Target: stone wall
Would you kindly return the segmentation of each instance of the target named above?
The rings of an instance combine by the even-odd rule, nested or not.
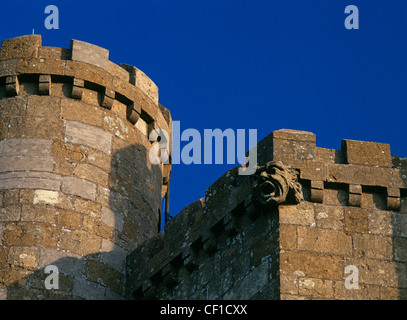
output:
[[[407,287],[406,253],[407,247],[407,181],[406,177],[407,169],[405,158],[391,156],[389,144],[343,140],[341,151],[309,147],[314,156],[311,162],[300,159],[285,160],[300,170],[304,185],[308,185],[309,190],[306,201],[297,205],[283,205],[279,207],[280,237],[280,282],[282,299],[406,299]],[[287,140],[294,141],[296,135],[286,131]],[[282,145],[279,141],[274,139],[275,144]],[[280,160],[285,156],[280,154]],[[275,136],[282,134],[278,132]]]
[[[206,190],[206,197],[188,206],[166,225],[164,232],[147,241],[129,255],[127,261],[127,297],[137,299],[354,299],[405,299],[407,286],[406,254],[407,250],[407,159],[391,155],[389,144],[343,140],[341,151],[316,147],[316,137],[313,133],[283,129],[273,132],[257,145],[259,169],[254,176],[238,176],[238,167],[229,171]]]
[[[149,152],[155,141],[149,141],[150,132],[161,128],[171,133],[171,118],[168,110],[158,104],[158,89],[146,75],[136,68],[128,65],[118,66],[108,60],[109,50],[72,39],[70,49],[42,47],[40,35],[31,35],[3,41],[0,51],[0,297],[4,299],[52,299],[69,298],[92,299],[118,299],[124,296],[126,255],[147,239],[158,233],[161,213],[161,200],[166,191],[170,170],[169,165],[154,165],[150,163]],[[46,290],[44,286],[45,269],[49,264],[59,268],[59,290]]]
[[[127,265],[127,298],[132,299],[197,299],[201,300],[242,299],[278,299],[278,212],[275,208],[260,213],[255,207],[250,192],[251,188],[250,180],[239,176],[237,168],[227,172],[208,189],[205,197],[184,208],[177,216],[166,224],[164,231],[142,245],[128,256]]]

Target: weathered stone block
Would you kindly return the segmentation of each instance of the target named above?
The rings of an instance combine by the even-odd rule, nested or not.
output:
[[[78,122],[74,121],[66,121],[65,130],[65,136],[64,141],[87,146],[103,152],[107,154],[111,154],[112,140],[112,135],[109,133],[99,128]]]
[[[365,284],[385,286],[395,287],[399,286],[399,272],[402,271],[402,264],[395,262],[365,258],[356,260],[352,258],[349,259],[345,258],[344,263],[346,265],[354,265],[358,268],[359,278],[359,282]]]
[[[55,191],[43,190],[35,190],[32,203],[34,204],[55,205],[59,203],[59,193]]]
[[[44,223],[30,222],[19,222],[17,223],[7,224],[3,236],[3,244],[10,246],[35,246],[52,247],[56,247],[57,241],[57,232],[56,227]]]
[[[136,132],[133,126],[126,120],[119,117],[115,115],[106,115],[103,120],[103,128],[107,131],[111,133],[116,135],[118,137],[131,143],[137,143],[138,141],[133,139],[138,139],[134,137]]]
[[[128,121],[134,125],[136,125],[136,124],[140,118],[140,113],[137,112],[134,108],[134,106],[130,106],[132,107],[128,107],[126,111],[126,117]]]
[[[298,280],[298,293],[301,295],[310,296],[314,299],[322,298],[327,299],[333,298],[334,293],[333,284],[333,280],[325,280],[314,278],[302,278]]]
[[[75,162],[69,159],[61,158],[55,158],[54,162],[55,162],[54,168],[54,172],[57,174],[64,176],[72,175],[75,167],[76,166]]]
[[[19,203],[22,204],[29,204],[33,203],[34,195],[34,190],[28,189],[22,189],[20,190],[19,191]],[[1,204],[1,200],[0,202]]]
[[[103,96],[102,93],[85,87],[83,91],[82,99],[82,103],[83,102],[89,105],[93,105],[100,108],[101,107],[102,99]]]
[[[60,243],[59,248],[63,250],[69,250],[69,252],[83,256],[90,254],[99,252],[101,245],[101,238],[95,235],[85,231],[81,230],[72,230],[62,229],[60,236]]]
[[[316,138],[315,134],[311,133],[311,132],[295,130],[287,129],[281,129],[273,132],[273,138],[280,139],[288,140],[299,141],[314,143],[316,142]]]
[[[123,231],[123,223],[124,225],[123,216],[119,213],[117,213],[110,209],[106,207],[102,207],[101,214],[101,221],[108,226],[112,227],[119,231],[119,232]]]
[[[121,79],[121,80],[129,82],[130,77],[129,72],[122,67],[114,63],[109,61],[108,66],[108,70],[112,75]]]
[[[45,171],[52,172],[53,170],[54,162],[51,157],[33,157],[30,159],[29,155],[27,156],[20,156],[22,157],[16,156],[6,157],[0,156],[0,172],[24,171],[27,170]]]
[[[343,300],[378,300],[382,299],[380,292],[380,287],[375,285],[370,285],[362,283],[359,283],[359,289],[347,289],[345,286],[345,281],[334,281],[333,285],[334,291],[334,299]]]
[[[83,62],[94,65],[103,69],[108,70],[109,66],[109,51],[105,49],[95,45],[89,43],[71,39],[70,47],[72,54],[72,60],[77,61]]]
[[[60,114],[60,109],[61,99],[58,97],[49,96],[51,97],[35,96],[29,96],[27,104],[27,116],[34,117],[58,118]]]
[[[318,228],[322,228],[338,230],[343,230],[344,208],[340,206],[328,206],[319,204],[315,204],[314,206],[316,225]]]
[[[66,120],[71,120],[81,122],[83,123],[100,127],[102,126],[102,122],[103,112],[99,107],[84,103],[85,102],[69,99],[61,99],[61,117]]]
[[[75,280],[73,291],[74,296],[81,298],[79,299],[98,300],[104,300],[105,298],[106,289],[102,286],[94,282],[86,280],[85,278],[81,278]]]
[[[351,193],[358,194],[362,194],[362,186],[360,185],[349,185],[349,192]]]
[[[403,237],[407,237],[407,215],[402,213],[394,212],[391,215],[391,225],[393,230],[393,234],[394,236]]]
[[[126,64],[120,64],[120,67],[124,68],[129,74],[130,83],[138,87],[152,100],[153,100],[156,105],[158,105],[158,88],[152,80],[143,72],[137,68]]]
[[[17,75],[16,71],[17,67],[17,63],[18,59],[8,59],[10,60],[6,60],[0,61],[0,77],[8,76]]]
[[[366,210],[361,208],[353,207],[347,207],[349,208],[345,208],[344,221],[345,231],[348,232],[366,233],[368,230],[368,214]]]
[[[114,231],[113,227],[111,227],[105,224],[99,219],[91,217],[86,215],[83,219],[83,224],[84,230],[86,230],[104,239],[112,240],[114,235]]]
[[[16,138],[41,139],[54,139],[52,140],[62,139],[63,126],[63,122],[61,120],[50,118],[40,118],[37,117],[33,118],[11,118],[9,123],[8,132],[8,138],[12,139]]]
[[[78,177],[82,179],[88,180],[95,183],[103,186],[107,186],[109,178],[109,176],[106,172],[95,166],[89,164],[83,163],[79,163],[76,167],[74,171],[74,174]]]
[[[26,110],[28,98],[25,96],[18,96],[14,97],[10,97],[5,99],[1,99],[0,102],[0,118],[11,117],[26,116],[27,114]]]
[[[40,58],[54,60],[65,60],[70,59],[71,53],[69,49],[55,47],[41,46],[39,49],[38,53],[38,57]]]
[[[280,235],[279,242],[280,248],[284,250],[295,250],[297,245],[297,226],[293,225],[280,224],[279,229],[279,237]]]
[[[86,214],[95,218],[100,218],[101,210],[101,204],[92,201],[81,199],[83,198],[77,198],[76,197],[74,207],[75,205],[75,211],[80,212]]]
[[[9,206],[0,208],[0,220],[1,222],[18,221],[20,220],[20,214],[21,210],[20,206],[16,205],[13,205]]]
[[[89,260],[87,264],[87,278],[91,281],[101,284],[120,294],[123,294],[124,282],[123,274],[119,272],[113,268],[102,263],[94,260]]]
[[[307,226],[312,226],[315,222],[314,211],[312,207],[307,207],[303,208],[299,206],[291,205],[280,205],[279,208],[280,223],[287,224],[293,224]]]
[[[298,226],[297,230],[298,234],[298,250],[302,250],[319,252],[324,253],[330,253],[340,255],[350,255],[352,252],[352,238],[344,233],[340,231],[336,231],[327,229],[323,229],[306,227]]]
[[[371,186],[389,186],[393,185],[393,174],[391,169],[378,167],[373,167],[358,165],[327,164],[327,181],[332,182],[349,184]]]
[[[345,155],[346,160],[348,164],[353,164],[371,166],[387,167],[390,168],[392,167],[392,162],[389,144],[369,142],[349,140],[342,140],[342,149]]]
[[[94,200],[96,199],[96,185],[93,183],[79,178],[73,177],[64,177],[62,183],[62,192],[69,194],[76,195],[85,198],[85,199]]]
[[[280,292],[284,294],[298,295],[298,280],[299,282],[298,276],[292,275],[281,275],[280,278]]]
[[[324,163],[345,163],[343,154],[341,150],[328,149],[317,147],[316,150],[316,161]]]
[[[127,251],[126,251],[122,248],[111,241],[110,240],[102,239],[101,253],[100,260],[105,264],[112,267],[121,272],[125,270]]]
[[[13,290],[18,289],[22,287],[25,287],[27,283],[27,277],[30,272],[31,271],[19,269],[14,269],[7,267],[9,268],[6,268],[0,269],[0,283],[5,286],[7,287],[7,299],[13,299],[13,295],[12,294]]]
[[[355,234],[352,235],[354,250],[355,255],[359,258],[367,258],[383,260],[391,260],[393,253],[393,241],[391,237],[387,236],[383,236],[364,234]]]
[[[69,143],[65,143],[61,141],[55,141],[52,145],[52,154],[56,157],[72,159],[72,160],[77,161],[83,160],[86,154],[86,149],[84,146],[76,145]]]
[[[57,215],[57,211],[56,208],[44,206],[45,205],[24,205],[22,206],[21,217],[21,221],[40,222],[52,224],[55,224],[56,219]]]
[[[87,155],[86,160],[88,163],[98,167],[108,172],[110,172],[112,168],[111,169],[112,163],[112,157],[108,155],[105,153],[95,150],[89,149]]]
[[[3,202],[4,206],[10,205],[14,205],[18,203],[19,197],[19,190],[6,190],[3,195]]]
[[[30,188],[33,189],[54,190],[56,191],[60,189],[61,181],[61,177],[55,174],[44,172],[10,172],[8,173],[0,174],[0,189],[26,189]]]
[[[273,140],[273,160],[276,161],[280,160],[287,162],[287,159],[314,160],[316,156],[315,136],[313,133],[302,131],[283,129],[272,132]]]
[[[63,75],[66,65],[66,60],[48,60],[36,58],[20,58],[17,62],[17,74],[36,74],[34,75],[40,74],[59,75]],[[36,89],[38,89],[36,85]]]
[[[368,229],[369,233],[386,236],[389,236],[393,234],[393,227],[394,221],[393,223],[394,216],[390,211],[386,211],[376,210],[374,211],[368,211]]]
[[[4,40],[2,42],[0,50],[0,60],[3,60],[20,57],[20,58],[25,57],[36,57],[38,54],[38,50],[42,43],[41,35],[29,35],[25,36],[22,36],[10,39]]]
[[[82,222],[82,216],[81,214],[76,212],[59,209],[58,212],[57,221],[57,225],[61,227],[71,229],[75,229],[80,227]]]
[[[2,157],[25,157],[27,162],[34,158],[39,158],[44,161],[51,161],[50,153],[51,147],[51,140],[31,139],[9,139],[7,140],[0,141],[0,152]],[[19,170],[17,169],[12,169],[10,171]]]
[[[101,86],[108,87],[112,87],[112,75],[102,68],[95,65],[90,64],[86,64],[82,62],[78,61],[71,61],[69,60],[65,62],[64,75],[67,76],[77,78],[85,81],[92,82],[98,81],[96,83]]]
[[[37,268],[39,263],[39,258],[40,252],[39,248],[32,248],[16,247],[12,247],[14,248],[10,248],[10,252],[8,258],[8,263],[9,263],[14,266],[23,268],[24,269],[28,269],[28,270]]]
[[[294,272],[300,271],[307,277],[314,278],[338,280],[342,279],[344,267],[343,266],[342,257],[316,253],[293,251],[280,251],[280,273],[284,275],[294,275]]]

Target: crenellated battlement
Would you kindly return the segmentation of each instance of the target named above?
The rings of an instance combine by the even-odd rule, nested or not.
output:
[[[139,299],[231,299],[278,299],[289,293],[313,295],[322,293],[301,288],[302,279],[291,273],[285,274],[286,269],[299,272],[306,268],[305,276],[340,279],[346,259],[360,259],[359,244],[361,233],[367,239],[364,253],[372,257],[376,254],[373,241],[389,241],[387,230],[394,229],[393,236],[405,236],[405,215],[407,211],[407,158],[391,156],[389,144],[349,140],[343,140],[341,150],[328,149],[316,147],[316,135],[310,132],[281,129],[273,132],[257,145],[259,170],[254,176],[239,176],[237,167],[228,171],[207,189],[205,197],[184,208],[178,215],[165,226],[164,232],[147,241],[127,257],[127,296]],[[297,197],[288,198],[284,193],[290,185],[285,186],[284,182],[298,180],[300,186],[296,187]],[[337,289],[328,298],[351,297]],[[325,259],[331,264],[326,268],[335,270],[335,275],[325,274]],[[378,257],[390,265],[391,256],[382,257],[379,250]],[[355,244],[354,248],[347,242],[352,237]],[[274,205],[266,206],[269,199],[273,200]],[[333,292],[332,284],[328,281],[326,285]],[[310,261],[318,254],[320,260]],[[326,280],[312,279],[313,283]],[[292,261],[297,254],[301,259]],[[392,225],[396,220],[400,225]]]
[[[76,40],[71,40],[69,49],[42,46],[42,39],[40,35],[28,35],[2,41],[0,52],[0,97],[9,97],[23,94],[25,90],[30,90],[29,94],[52,95],[54,87],[64,84],[64,94],[71,98],[84,101],[112,111],[127,119],[131,124],[140,127],[146,135],[154,128],[159,128],[171,131],[167,120],[169,111],[158,104],[158,88],[150,78],[143,72],[135,67],[125,64],[117,65],[109,61],[109,51],[95,45]],[[96,93],[96,98],[90,99],[90,91]],[[35,84],[29,86],[23,83]]]
[[[305,186],[309,188],[311,201],[323,203],[323,190],[334,185],[341,186],[350,194],[349,205],[360,206],[360,198],[363,190],[374,188],[382,193],[386,198],[389,209],[396,211],[400,209],[400,194],[404,194],[407,190],[407,162],[405,158],[391,155],[390,144],[342,139],[341,150],[328,149],[316,147],[315,135],[308,132],[282,129],[274,132],[258,144],[258,150],[267,150],[266,154],[260,151],[259,163],[266,162],[269,156],[275,161],[282,161],[287,165],[297,169],[300,173],[300,178]]]

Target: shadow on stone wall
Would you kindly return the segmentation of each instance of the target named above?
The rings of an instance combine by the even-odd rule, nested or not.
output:
[[[9,300],[56,300],[69,299],[110,300],[123,299],[125,292],[125,270],[127,254],[132,251],[139,245],[159,232],[161,209],[161,190],[163,178],[160,168],[156,165],[150,167],[146,164],[148,155],[146,148],[139,144],[118,151],[113,154],[109,176],[110,192],[106,192],[108,203],[103,204],[103,195],[99,193],[97,199],[102,206],[100,218],[95,220],[92,226],[85,226],[84,219],[87,214],[82,214],[81,225],[76,229],[72,229],[71,250],[57,250],[40,246],[31,247],[32,261],[25,259],[18,255],[18,247],[11,247],[17,255],[8,257],[8,263],[15,264],[8,274],[9,285],[5,288],[0,288],[0,297]],[[45,285],[46,281],[52,285],[57,285],[52,279],[54,274],[44,272],[49,265],[57,266],[58,270],[58,289],[46,290]],[[88,253],[95,245],[95,241],[100,241],[100,252],[92,252],[84,255],[80,253]],[[30,263],[37,263],[36,271],[27,271]],[[58,226],[58,248],[62,226]],[[22,268],[23,263],[26,268]]]

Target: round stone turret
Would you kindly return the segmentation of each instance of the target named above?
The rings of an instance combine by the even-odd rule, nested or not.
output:
[[[166,192],[170,177],[170,164],[151,164],[149,154],[156,141],[149,141],[151,131],[162,129],[171,134],[171,113],[158,103],[158,88],[141,70],[129,65],[117,65],[109,61],[109,51],[91,44],[75,40],[71,41],[70,49],[43,47],[40,34],[3,40],[0,51],[0,299],[59,299],[63,298],[96,299],[118,299],[124,296],[126,255],[140,244],[159,232],[162,199]]]

